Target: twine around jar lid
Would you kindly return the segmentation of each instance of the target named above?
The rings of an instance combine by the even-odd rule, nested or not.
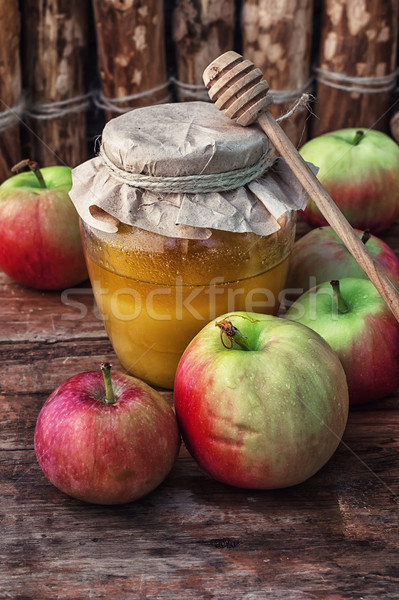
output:
[[[87,224],[111,233],[117,231],[120,222],[171,237],[204,239],[210,237],[212,229],[268,235],[280,228],[278,220],[285,212],[305,208],[306,196],[281,159],[276,159],[265,135],[256,125],[244,128],[235,124],[211,104],[202,102],[157,105],[133,110],[108,122],[103,131],[101,148],[98,156],[73,170],[73,185],[70,195],[80,216]]]
[[[164,194],[169,193],[190,193],[192,194],[218,192],[232,190],[245,185],[250,182],[259,177],[269,168],[273,165],[276,159],[273,150],[271,150],[262,155],[254,164],[246,165],[242,168],[221,172],[213,173],[173,176],[153,176],[127,171],[116,166],[107,156],[102,146],[100,147],[99,155],[115,180],[137,188],[148,190],[158,193]]]

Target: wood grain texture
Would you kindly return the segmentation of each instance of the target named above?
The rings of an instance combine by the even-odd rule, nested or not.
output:
[[[90,506],[59,493],[44,477],[36,461],[33,448],[34,425],[41,406],[54,387],[78,371],[95,369],[105,355],[120,369],[93,305],[93,300],[87,283],[68,294],[34,292],[22,287],[0,273],[0,343],[2,426],[0,430],[0,491],[1,495],[0,598],[16,600],[48,599],[81,600],[86,598],[142,600],[146,599],[189,600],[205,599],[286,600],[374,600],[398,598],[399,573],[396,560],[398,527],[399,459],[399,395],[351,411],[343,441],[329,463],[310,480],[290,489],[268,492],[234,489],[212,480],[200,470],[183,446],[171,474],[152,494],[134,503],[117,507]],[[399,222],[384,235],[384,240],[399,254]],[[299,221],[298,238],[310,229]],[[171,404],[172,392],[163,392]]]
[[[163,0],[125,0],[92,0],[97,40],[98,65],[103,94],[109,99],[122,98],[136,94],[143,94],[167,83],[164,30],[164,9]],[[166,100],[169,91],[165,88],[130,101],[117,103],[120,108],[139,107],[151,105]],[[108,119],[117,115],[108,110],[106,114]]]
[[[335,74],[353,77],[385,77],[393,73],[396,67],[399,11],[398,0],[327,0],[323,3],[320,42],[319,67]],[[353,86],[359,88],[359,83],[351,84],[339,79],[331,85],[323,83],[321,77],[318,82],[316,92],[317,102],[314,110],[317,118],[312,120],[312,137],[344,127],[369,127],[389,132],[389,110],[393,102],[395,82],[391,82],[388,90],[371,93],[338,89],[333,84]],[[371,88],[372,84],[365,82],[361,88]]]
[[[14,107],[20,99],[21,93],[20,45],[20,17],[18,0],[0,0],[0,112],[4,112],[8,108]],[[20,160],[20,129],[18,123],[0,132],[0,183],[11,175],[10,168]]]
[[[313,0],[284,0],[277,2],[273,0],[244,0],[242,6],[241,24],[242,32],[242,53],[244,57],[252,61],[256,67],[260,68],[272,91],[285,92],[296,92],[301,89],[309,82],[311,65],[311,52],[313,25]],[[289,119],[280,125],[296,147],[307,140],[307,120],[308,114],[306,108],[301,108]],[[281,102],[277,94],[275,106],[271,110],[274,117],[279,118],[291,108],[295,100]]]
[[[40,112],[40,105],[66,101],[86,94],[86,59],[88,39],[88,1],[72,0],[24,0],[22,4],[23,28],[23,78],[28,100],[34,111],[36,106]],[[41,165],[65,164],[73,167],[87,159],[86,120],[86,109],[50,119],[28,118],[27,141],[31,159],[36,160]]]
[[[235,0],[176,0],[173,15],[173,36],[176,58],[177,81],[182,83],[197,86],[203,86],[202,74],[207,65],[219,55],[233,49],[234,35]],[[190,94],[188,90],[177,87],[178,100],[185,101],[200,99],[194,94]]]

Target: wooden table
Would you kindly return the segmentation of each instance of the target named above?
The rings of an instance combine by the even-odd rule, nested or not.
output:
[[[1,330],[1,388],[2,423],[0,442],[1,470],[1,565],[0,598],[16,600],[104,598],[108,600],[159,599],[315,600],[366,600],[399,598],[398,547],[399,395],[351,412],[343,441],[329,463],[309,481],[290,489],[268,492],[234,489],[217,483],[202,472],[184,448],[167,480],[146,498],[129,505],[107,507],[84,504],[57,491],[44,477],[33,454],[33,433],[38,412],[49,393],[64,380],[80,371],[93,370],[106,358],[120,368],[98,316],[88,282],[66,294],[29,291],[0,274]],[[399,226],[394,226],[384,238],[399,252]],[[173,394],[164,392],[171,402]]]

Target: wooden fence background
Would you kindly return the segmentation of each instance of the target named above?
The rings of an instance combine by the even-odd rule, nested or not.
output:
[[[43,165],[60,164],[76,165],[93,155],[95,138],[107,120],[131,108],[164,102],[208,100],[202,81],[202,71],[216,56],[230,49],[240,52],[262,70],[274,96],[273,114],[280,116],[289,110],[304,91],[312,94],[310,109],[302,108],[281,124],[298,148],[310,137],[342,127],[369,127],[382,130],[397,138],[399,101],[397,85],[399,0],[50,0],[0,0],[0,182],[8,177],[13,164],[28,156]]]

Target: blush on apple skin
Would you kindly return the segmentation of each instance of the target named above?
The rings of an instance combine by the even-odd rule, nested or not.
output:
[[[0,267],[13,279],[19,283],[35,289],[46,290],[62,290],[82,282],[88,277],[79,230],[79,219],[68,193],[72,185],[71,167],[63,166],[51,166],[39,170],[31,165],[32,170],[19,173],[4,181],[0,186]]]
[[[204,471],[220,482],[238,487],[257,489],[271,489],[287,487],[301,483],[318,471],[333,454],[343,434],[348,414],[348,392],[344,371],[338,358],[320,336],[305,327],[295,328],[284,327],[284,320],[272,316],[238,312],[228,317],[247,339],[253,350],[227,349],[222,346],[219,334],[213,322],[203,328],[186,349],[177,369],[174,392],[175,409],[183,439],[189,451]]]
[[[311,287],[327,281],[338,280],[349,277],[368,279],[366,274],[347,249],[342,241],[331,227],[326,226],[314,229],[310,231],[295,242],[292,252],[286,286],[287,290],[287,298],[297,298]],[[371,234],[366,243],[366,248],[395,285],[399,288],[399,260],[394,251],[382,240]],[[365,232],[356,229],[355,232],[361,239]]]
[[[379,131],[353,128],[349,128],[326,133],[310,140],[300,148],[300,155],[320,169],[317,174],[318,179],[353,227],[370,230],[374,235],[387,230],[399,216],[399,147],[392,138]],[[313,227],[326,225],[326,221],[312,200],[310,200],[303,214],[304,219]]]
[[[146,384],[132,377],[118,373],[111,374],[117,403],[113,405],[104,404],[105,389],[102,374],[98,372],[77,374],[59,386],[46,401],[38,417],[35,432],[34,443],[37,459],[46,477],[61,491],[83,501],[101,504],[119,504],[133,501],[149,493],[161,483],[172,468],[180,447],[180,437],[174,412],[162,396]]]
[[[330,181],[320,176],[320,180],[326,190],[339,207],[341,211],[352,226],[358,229],[371,229],[374,234],[383,233],[399,217],[399,191],[399,180],[398,175],[382,169],[375,182],[369,177],[357,180],[352,179],[350,183],[340,181],[336,179]],[[310,226],[315,227],[328,225],[327,221],[319,211],[311,199],[302,214],[304,219]]]
[[[52,189],[38,193],[19,188],[12,191],[0,192],[0,266],[9,277],[21,284],[34,289],[45,290],[60,290],[77,284],[87,279],[87,273],[80,236],[78,215],[65,191]],[[7,192],[7,200],[3,199]]]
[[[394,393],[399,387],[399,327],[390,313],[379,315],[369,315],[364,319],[363,332],[349,345],[338,350],[340,359],[344,367],[347,376],[350,404],[353,405],[377,401]]]

